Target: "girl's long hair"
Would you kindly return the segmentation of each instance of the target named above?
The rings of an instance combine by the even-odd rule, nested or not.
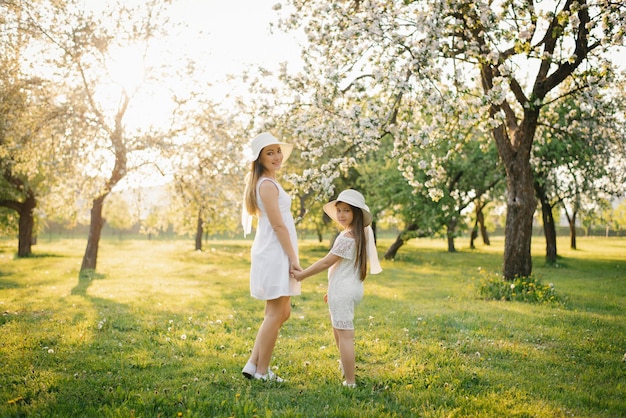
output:
[[[259,208],[256,193],[256,184],[264,172],[264,168],[259,159],[258,159],[250,163],[250,168],[245,178],[245,186],[244,195],[246,208],[249,214],[254,215],[258,214]]]
[[[364,228],[363,212],[360,208],[350,205],[353,212],[353,219],[351,225],[351,230],[355,240],[356,245],[355,268],[359,273],[361,282],[365,280],[367,273],[367,244],[366,239],[367,239]]]

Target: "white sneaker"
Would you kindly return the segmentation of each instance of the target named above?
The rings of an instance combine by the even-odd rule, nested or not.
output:
[[[274,381],[280,383],[284,382],[285,380],[275,374],[270,370],[269,369],[267,374],[262,374],[258,373],[258,372],[254,374],[254,378],[258,380],[269,381]]]
[[[347,383],[347,381],[343,381],[343,386],[346,387],[351,388],[355,388],[357,387],[356,383],[352,383],[352,384]]]
[[[256,365],[248,361],[244,367],[242,371],[243,376],[249,379],[251,379],[255,376],[256,372]]]

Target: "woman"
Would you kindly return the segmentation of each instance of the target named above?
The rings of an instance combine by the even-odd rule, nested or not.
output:
[[[252,215],[258,216],[257,229],[251,251],[250,290],[253,298],[266,301],[264,319],[258,331],[250,358],[242,371],[244,377],[264,380],[284,381],[270,370],[270,361],[280,328],[291,314],[290,297],[300,295],[300,283],[290,276],[290,271],[300,271],[295,225],[291,212],[291,199],[276,179],[276,174],[293,150],[293,146],[277,140],[272,134],[266,132],[258,135],[251,142],[251,159],[250,170],[246,177],[242,223],[244,227],[244,236],[251,231]]]

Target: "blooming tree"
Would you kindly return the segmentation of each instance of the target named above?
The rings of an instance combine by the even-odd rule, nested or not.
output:
[[[151,163],[152,154],[145,152],[150,148],[158,148],[163,132],[152,125],[145,127],[132,126],[129,121],[129,113],[142,111],[136,107],[140,99],[146,100],[146,88],[164,67],[153,57],[166,52],[155,48],[154,39],[169,29],[164,12],[169,2],[150,1],[138,6],[86,3],[73,0],[22,3],[25,18],[48,41],[39,45],[42,58],[36,71],[52,72],[60,90],[59,99],[71,108],[72,128],[67,130],[66,136],[76,139],[81,143],[76,153],[75,166],[83,175],[73,187],[80,188],[91,202],[89,235],[80,273],[95,269],[101,233],[104,223],[103,210],[105,199],[129,172]],[[137,75],[129,77],[130,68],[115,69],[115,61],[125,63],[137,59]],[[66,188],[70,189],[71,179],[66,179]]]
[[[178,231],[186,233],[192,232],[195,236],[195,250],[202,250],[203,232],[222,233],[234,230],[238,227],[241,213],[241,202],[243,194],[243,181],[245,165],[241,159],[241,150],[248,139],[235,128],[239,126],[238,121],[229,119],[225,111],[208,100],[198,104],[200,111],[190,109],[187,113],[188,122],[185,129],[174,138],[167,154],[173,166],[173,180],[174,198],[172,204],[176,212],[175,226]]]
[[[407,181],[417,190],[426,189],[433,200],[441,199],[443,179],[448,177],[444,163],[469,131],[475,129],[489,134],[495,142],[506,173],[507,185],[507,211],[503,273],[506,279],[531,275],[532,261],[530,251],[533,217],[536,206],[531,163],[532,146],[543,109],[553,105],[565,92],[555,89],[568,79],[575,90],[586,90],[591,104],[597,90],[607,88],[605,77],[614,70],[610,60],[612,48],[624,45],[626,5],[620,2],[567,0],[556,2],[522,1],[473,1],[441,0],[419,1],[361,0],[328,2],[321,0],[290,0],[290,7],[280,24],[286,29],[301,29],[307,37],[302,75],[289,81],[293,91],[299,92],[292,101],[302,112],[290,119],[292,130],[301,142],[309,161],[321,163],[303,173],[301,179],[309,187],[328,190],[340,167],[357,163],[360,154],[376,150],[381,137],[389,133],[395,140],[394,158]],[[416,164],[432,167],[430,180],[424,183],[417,180],[412,169]],[[432,155],[426,149],[444,141],[451,153]]]
[[[0,221],[4,224],[18,223],[18,257],[30,256],[37,232],[37,213],[44,198],[54,199],[53,190],[60,185],[60,179],[71,171],[70,156],[66,151],[69,143],[62,137],[67,128],[67,109],[54,99],[59,94],[53,83],[43,75],[34,75],[28,72],[30,50],[31,44],[41,39],[33,28],[23,21],[23,13],[19,6],[10,2],[2,2],[0,6],[0,79],[0,208],[8,209],[16,219],[11,216]]]
[[[621,89],[616,89],[610,94],[597,95],[593,101],[578,97],[578,92],[566,83],[560,87],[570,93],[553,106],[545,107],[533,146],[532,160],[533,174],[536,193],[542,207],[543,228],[546,239],[546,258],[549,263],[555,263],[557,256],[556,231],[552,212],[555,207],[564,208],[570,227],[570,247],[576,250],[576,219],[585,202],[595,201],[604,196],[618,196],[623,193],[623,189],[626,182],[626,141],[624,141],[624,104],[626,97]]]

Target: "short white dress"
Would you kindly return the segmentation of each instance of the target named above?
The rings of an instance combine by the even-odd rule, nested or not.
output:
[[[250,288],[251,296],[260,300],[272,300],[284,296],[295,296],[301,294],[301,283],[290,277],[289,270],[290,266],[288,257],[271,225],[259,193],[261,183],[268,180],[275,185],[279,191],[278,202],[281,215],[288,230],[295,253],[298,254],[297,238],[295,225],[291,211],[291,198],[277,181],[263,176],[257,181],[256,188],[257,203],[259,207],[258,223],[251,251]]]
[[[328,302],[332,325],[334,329],[349,330],[354,330],[354,318],[355,306],[362,300],[364,292],[363,282],[359,278],[358,270],[355,268],[354,263],[356,255],[356,243],[354,239],[345,236],[347,231],[343,231],[337,237],[330,252],[340,257],[342,259],[329,268],[328,275]]]

